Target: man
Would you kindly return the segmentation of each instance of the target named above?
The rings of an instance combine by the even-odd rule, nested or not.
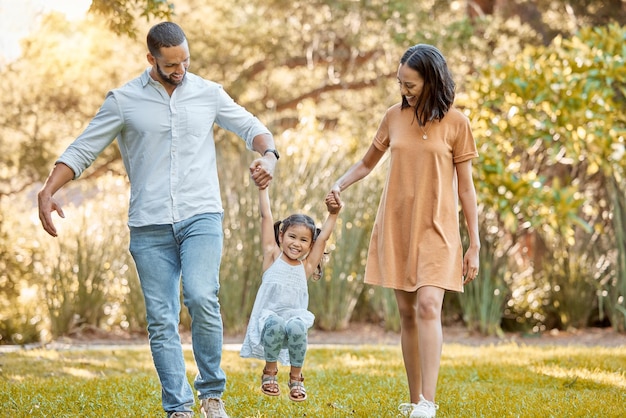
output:
[[[184,358],[178,329],[180,308],[180,282],[182,277],[183,299],[190,313],[193,351],[199,373],[194,382],[201,404],[201,413],[206,417],[228,418],[221,397],[225,388],[226,377],[221,367],[223,332],[218,296],[223,237],[222,225],[223,211],[218,180],[213,125],[217,125],[235,133],[245,141],[248,148],[262,154],[248,168],[257,187],[267,187],[272,179],[278,157],[271,132],[252,115],[234,102],[221,86],[187,72],[190,61],[189,47],[183,30],[174,23],[164,22],[151,27],[147,37],[149,68],[140,76],[122,87],[109,92],[102,106],[86,129],[59,158],[38,195],[39,215],[43,227],[51,236],[58,236],[51,215],[54,210],[63,218],[63,210],[53,196],[65,184],[78,177],[116,137],[131,186],[129,214],[130,250],[136,265],[146,305],[149,340],[154,363],[162,386],[162,405],[168,417],[191,417],[194,395],[186,378]]]

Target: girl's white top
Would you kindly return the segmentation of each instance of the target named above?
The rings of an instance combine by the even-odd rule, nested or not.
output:
[[[247,330],[240,353],[241,358],[256,358],[265,360],[264,351],[261,341],[261,336],[266,320],[270,315],[275,314],[286,320],[293,318],[298,318],[304,322],[309,329],[314,323],[314,315],[308,309],[308,291],[306,274],[303,263],[294,266],[290,265],[279,256],[276,261],[264,272],[251,314]],[[289,356],[285,341],[278,359],[283,365],[290,365]]]

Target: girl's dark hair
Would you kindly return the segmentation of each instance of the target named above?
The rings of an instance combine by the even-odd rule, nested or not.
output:
[[[441,120],[445,115],[453,103],[455,96],[455,85],[445,59],[441,53],[436,47],[425,44],[417,44],[407,49],[400,60],[400,65],[406,65],[420,74],[424,81],[424,86],[416,105],[415,110],[415,115],[417,119],[422,126],[428,122],[436,119]],[[404,109],[411,106],[403,95],[401,109]]]
[[[276,243],[280,246],[279,235],[282,229],[283,232],[287,231],[289,227],[296,225],[303,225],[309,229],[312,235],[312,241],[314,242],[317,238],[321,230],[317,228],[313,219],[307,215],[301,214],[293,214],[281,221],[276,221],[274,224],[274,230]],[[318,281],[322,276],[322,262],[320,262],[317,267],[315,272],[313,273],[313,277]]]
[[[186,39],[186,37],[181,27],[172,22],[163,22],[153,26],[149,31],[147,37],[147,46],[150,53],[155,57],[160,57],[160,48],[178,46],[184,43]]]

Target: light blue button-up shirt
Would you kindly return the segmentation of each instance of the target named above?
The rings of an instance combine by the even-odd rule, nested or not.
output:
[[[151,78],[147,69],[142,75],[123,86],[108,93],[102,106],[83,133],[73,142],[57,161],[71,167],[77,179],[82,173],[111,142],[117,138],[122,157],[131,185],[131,191],[128,222],[131,227],[160,224],[171,224],[202,213],[223,212],[219,186],[213,128],[214,124],[233,132],[245,141],[248,149],[252,149],[253,137],[262,134],[269,134],[269,130],[254,116],[232,100],[220,85],[189,73],[170,97],[161,84]]]

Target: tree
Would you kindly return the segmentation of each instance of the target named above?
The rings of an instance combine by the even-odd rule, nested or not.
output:
[[[109,28],[115,33],[128,35],[132,38],[136,38],[137,32],[136,21],[138,17],[143,17],[148,21],[152,18],[163,20],[170,20],[174,13],[174,3],[167,0],[92,0],[89,11],[94,14],[98,14],[106,18]]]
[[[517,19],[521,22],[529,26],[541,36],[543,45],[547,45],[558,35],[568,37],[574,35],[580,28],[588,26],[601,26],[613,23],[626,24],[626,3],[621,0],[572,0],[566,1],[544,0],[527,1],[517,0],[466,0],[467,14],[474,20],[487,16],[492,16],[507,20]]]
[[[544,223],[552,227],[564,219],[584,225],[578,212],[580,193],[576,187],[557,187],[555,180],[572,179],[551,174],[556,153],[547,139],[530,156],[527,133],[541,122],[544,101],[529,110],[533,124],[509,109],[529,104],[514,94],[526,75],[523,68],[501,66],[506,63],[525,64],[524,46],[542,46],[542,36],[518,20],[490,16],[471,20],[458,2],[387,0],[366,1],[306,0],[233,0],[229,3],[179,0],[170,18],[181,23],[189,39],[192,71],[222,84],[229,93],[269,125],[284,156],[277,172],[277,213],[302,210],[322,218],[314,202],[321,202],[334,173],[344,171],[367,147],[385,109],[398,100],[396,73],[399,57],[408,46],[421,42],[434,44],[444,52],[458,84],[458,107],[470,114],[479,140],[495,138],[494,143],[482,142],[480,167],[476,169],[485,237],[483,260],[491,262],[493,277],[510,278],[515,272],[515,244],[528,237],[528,231]],[[85,22],[69,23],[56,14],[47,18],[40,30],[24,42],[24,55],[4,71],[0,104],[5,111],[0,116],[0,198],[4,225],[12,214],[33,213],[32,197],[25,206],[31,187],[43,179],[57,156],[94,115],[106,92],[145,70],[145,42],[110,32],[107,20],[94,13]],[[227,310],[226,329],[242,326],[258,283],[255,212],[256,200],[245,169],[250,156],[228,132],[217,129],[227,239],[222,274],[230,283],[221,290],[225,302],[238,308]],[[319,322],[329,328],[345,325],[352,310],[360,308],[364,315],[393,323],[385,295],[359,283],[367,237],[375,213],[381,178],[373,178],[352,190],[353,200],[342,214],[342,223],[338,229],[338,257],[331,256],[326,272],[332,280],[312,289],[312,299],[329,304],[337,294],[343,298],[342,310],[321,309],[333,313]],[[23,243],[24,228],[6,228],[1,231],[6,244],[0,262],[13,270],[6,275],[21,275],[30,268],[14,265],[25,245],[42,256],[38,263],[49,262],[39,242]],[[94,180],[105,172],[115,172],[115,185],[125,184],[118,152],[114,145],[102,155],[81,182],[87,189],[100,190]],[[126,0],[108,5],[125,5],[131,16],[140,16],[139,1]],[[135,30],[144,34],[152,23],[140,19],[132,21]],[[89,221],[111,230],[97,215]],[[483,296],[496,301],[493,288]],[[564,239],[578,238],[565,229]],[[65,259],[64,266],[74,267],[73,260]],[[500,307],[489,314],[499,319]],[[505,285],[500,300],[509,293]]]
[[[528,233],[535,242],[524,249],[534,271],[535,284],[525,283],[527,287],[546,291],[543,295],[532,295],[539,305],[529,308],[553,319],[552,325],[565,328],[585,326],[594,307],[603,315],[604,305],[612,313],[613,325],[622,330],[626,311],[624,303],[623,204],[626,167],[624,158],[626,70],[623,48],[626,32],[616,24],[602,28],[585,28],[573,39],[558,38],[548,47],[528,47],[516,60],[486,69],[470,90],[466,105],[472,110],[474,126],[479,137],[487,138],[480,150],[482,157],[477,179],[484,225],[494,230],[485,237],[500,236],[507,239],[499,245],[520,246]],[[522,292],[516,297],[528,301],[529,295]],[[530,322],[543,322],[546,318],[534,317]],[[519,280],[527,280],[529,276],[519,276]]]
[[[3,168],[0,172],[0,198],[25,190],[45,178],[52,163],[59,153],[80,131],[95,113],[108,89],[115,87],[144,67],[139,60],[144,57],[142,48],[125,38],[120,38],[108,31],[101,21],[91,19],[77,23],[69,23],[59,14],[51,14],[42,20],[40,31],[22,42],[23,56],[2,70],[3,83],[0,104],[5,111],[0,114],[0,144],[3,150],[0,159]],[[119,168],[119,157],[115,148],[111,148],[89,174]],[[124,56],[136,53],[137,60],[121,64],[118,50],[125,49]],[[97,170],[105,164],[107,169]]]

